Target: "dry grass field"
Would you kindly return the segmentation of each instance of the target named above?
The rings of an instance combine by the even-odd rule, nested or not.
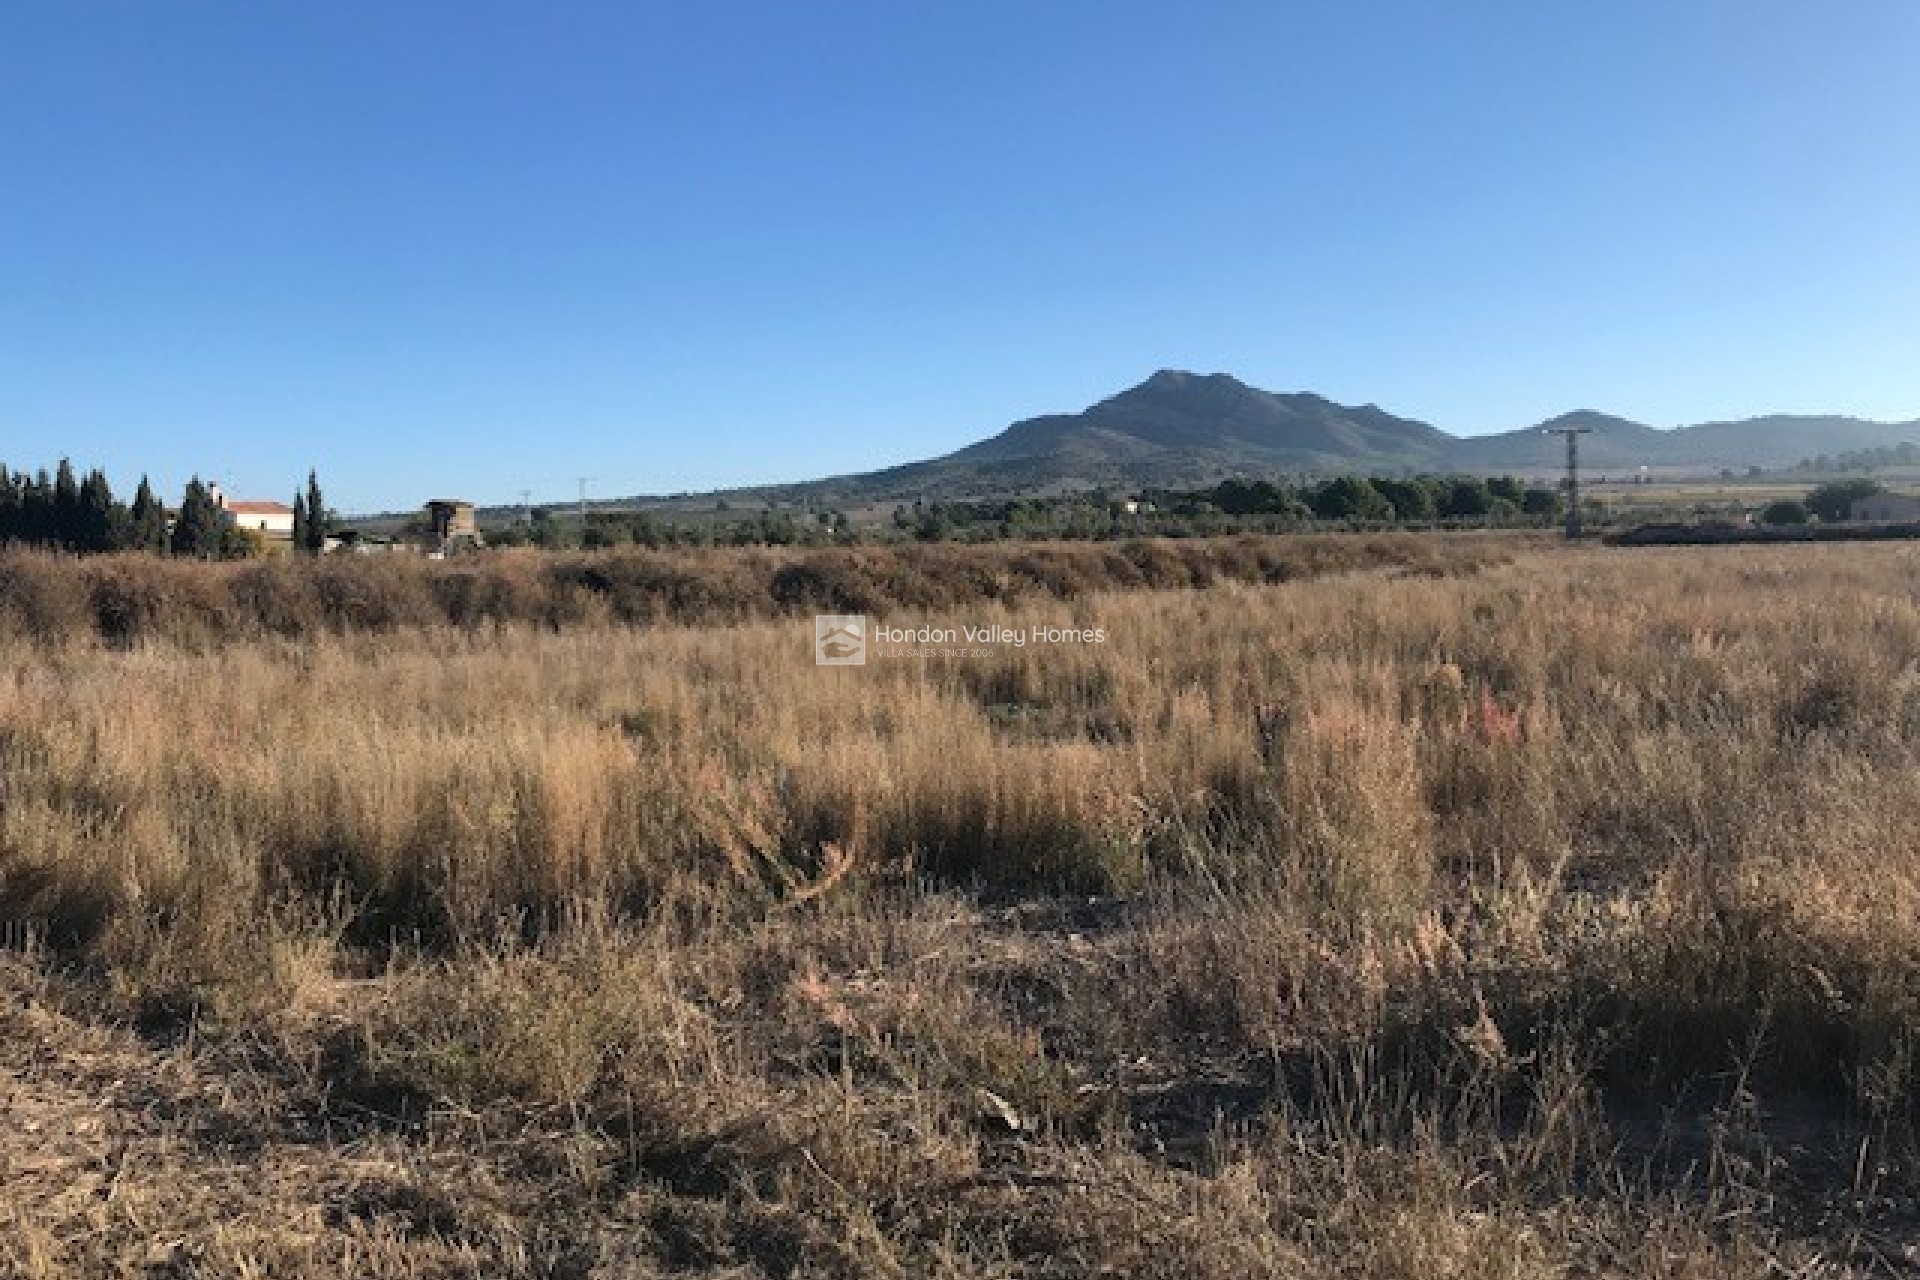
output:
[[[1920,1011],[1920,555],[1905,545],[1610,551],[1470,539],[1155,547],[902,551],[890,559],[568,560],[563,568],[213,567],[9,558],[0,571],[0,1123],[0,1276],[471,1277],[1417,1278],[1883,1276],[1920,1274],[1915,1078]],[[894,621],[1103,627],[1106,643],[815,667],[807,613],[864,606]],[[583,574],[655,583],[630,609]]]

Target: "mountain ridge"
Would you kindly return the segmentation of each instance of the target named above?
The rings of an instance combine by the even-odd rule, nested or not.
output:
[[[1580,425],[1582,457],[1596,471],[1641,468],[1709,473],[1725,469],[1783,469],[1812,456],[1920,442],[1920,420],[1888,423],[1840,415],[1769,415],[1663,429],[1592,409],[1575,410],[1529,427],[1477,436],[1456,436],[1420,419],[1399,416],[1373,404],[1345,405],[1313,392],[1271,393],[1224,373],[1203,374],[1167,368],[1076,413],[1051,413],[1018,420],[997,433],[941,456],[867,472],[722,492],[766,501],[851,503],[1035,495],[1082,489],[1199,486],[1234,476],[1279,478],[1304,474],[1369,473],[1552,474],[1564,456],[1560,443],[1542,434],[1554,428]]]
[[[1046,496],[1105,487],[1108,491],[1209,486],[1227,478],[1299,479],[1303,476],[1441,474],[1552,476],[1563,466],[1564,447],[1543,432],[1563,426],[1588,427],[1581,439],[1582,462],[1595,474],[1630,472],[1643,467],[1676,475],[1787,468],[1814,456],[1920,443],[1920,421],[1882,422],[1842,415],[1772,415],[1661,428],[1592,409],[1575,410],[1525,428],[1474,436],[1457,436],[1421,419],[1399,416],[1375,404],[1345,405],[1314,392],[1267,392],[1228,374],[1165,369],[1076,413],[1047,413],[1016,421],[991,436],[936,457],[869,471],[795,482],[598,500],[598,510],[694,507],[719,503],[768,503],[850,507],[928,500]]]

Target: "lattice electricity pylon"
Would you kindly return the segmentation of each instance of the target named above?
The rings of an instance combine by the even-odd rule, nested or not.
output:
[[[1565,530],[1568,540],[1577,540],[1583,535],[1583,520],[1580,495],[1578,441],[1581,435],[1592,433],[1592,428],[1584,427],[1545,428],[1542,433],[1563,436],[1566,442],[1566,463],[1567,475],[1565,483],[1567,502]]]

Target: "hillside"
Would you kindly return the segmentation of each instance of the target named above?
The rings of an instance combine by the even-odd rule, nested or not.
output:
[[[1920,422],[1880,423],[1839,416],[1773,416],[1737,421],[1716,422],[1664,430],[1589,410],[1564,415],[1534,428],[1457,440],[1449,454],[1454,468],[1472,473],[1538,469],[1560,457],[1558,442],[1543,450],[1542,431],[1577,426],[1590,431],[1581,441],[1582,459],[1593,468],[1623,470],[1641,467],[1705,471],[1786,468],[1814,455],[1887,447],[1910,441],[1920,442]]]
[[[961,466],[1018,462],[1062,476],[1081,475],[1105,482],[1167,472],[1204,473],[1220,469],[1321,469],[1362,465],[1395,468],[1437,462],[1452,440],[1431,425],[1393,416],[1373,406],[1350,408],[1311,394],[1280,395],[1252,388],[1226,375],[1201,376],[1165,369],[1140,385],[1073,415],[1056,415],[1019,422],[997,436],[951,455],[946,462]]]
[[[1545,438],[1543,433],[1571,428],[1588,432],[1581,440],[1581,456],[1594,468],[1636,468],[1640,466],[1687,465],[1669,462],[1675,433],[1603,413],[1585,410],[1564,414],[1535,426],[1496,434],[1454,439],[1446,456],[1451,469],[1472,473],[1535,472],[1559,467],[1565,455],[1562,441]]]
[[[1426,422],[1395,415],[1374,405],[1347,406],[1310,393],[1278,394],[1250,386],[1228,375],[1162,370],[1142,383],[1077,413],[1045,415],[1017,422],[996,435],[941,457],[879,471],[729,493],[745,501],[840,503],[1048,493],[1082,489],[1197,486],[1231,476],[1435,472],[1548,474],[1560,465],[1561,446],[1542,431],[1567,426],[1585,427],[1582,455],[1595,469],[1717,472],[1722,469],[1784,468],[1812,455],[1920,442],[1920,422],[1880,423],[1842,417],[1782,416],[1663,429],[1594,411],[1574,412],[1528,428],[1481,436],[1456,436]]]
[[[1427,469],[1439,464],[1453,438],[1425,423],[1397,417],[1374,406],[1348,407],[1311,394],[1280,395],[1253,388],[1229,376],[1162,370],[1141,384],[1076,414],[1052,414],[1019,421],[995,436],[942,457],[879,471],[750,492],[773,500],[864,501],[1038,493],[1101,487],[1171,486],[1209,483],[1233,474],[1365,469]]]

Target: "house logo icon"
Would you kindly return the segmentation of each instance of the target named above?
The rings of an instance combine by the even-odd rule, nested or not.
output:
[[[816,664],[824,666],[865,665],[867,660],[866,619],[863,615],[816,615],[814,619],[814,645]]]

